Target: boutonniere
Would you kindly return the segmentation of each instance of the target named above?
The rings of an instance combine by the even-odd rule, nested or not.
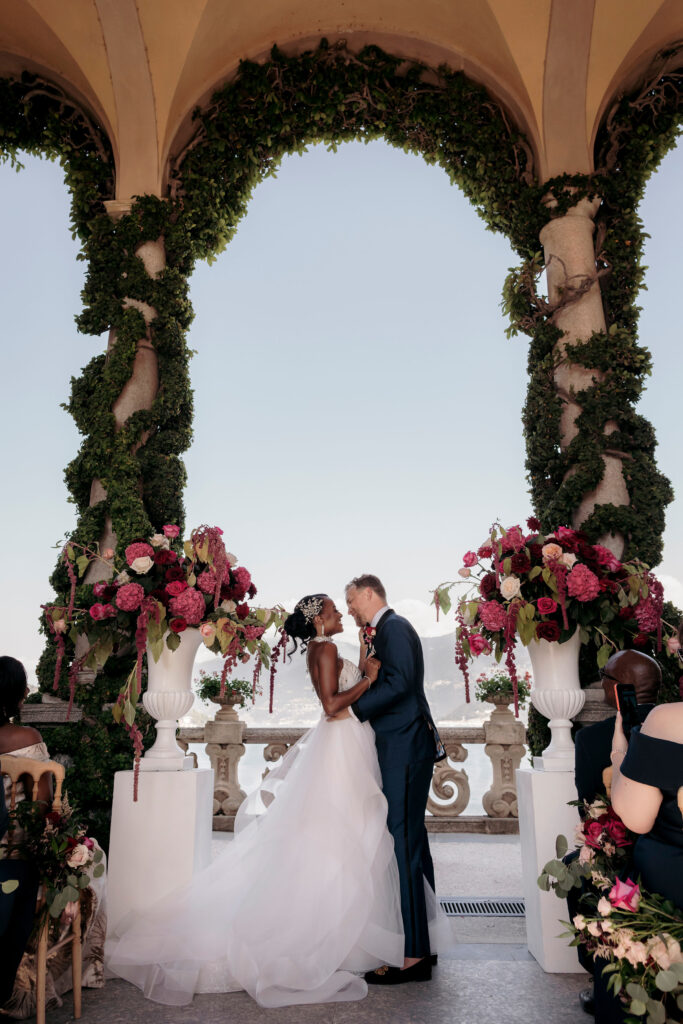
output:
[[[363,642],[367,649],[367,657],[375,657],[375,651],[374,642],[377,631],[378,630],[374,627],[368,625],[363,628],[362,635]]]

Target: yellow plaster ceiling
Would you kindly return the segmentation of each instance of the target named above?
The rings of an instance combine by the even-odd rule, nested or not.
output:
[[[240,58],[262,59],[274,43],[291,52],[314,44],[319,37],[346,38],[353,48],[372,41],[396,53],[436,64],[444,62],[482,82],[505,103],[534,146],[541,175],[590,170],[592,147],[597,125],[612,97],[646,67],[656,51],[683,38],[683,0],[499,0],[366,0],[259,0],[123,0],[2,0],[0,7],[0,74],[15,73],[25,67],[55,79],[91,108],[110,135],[117,161],[117,196],[163,192],[166,161],[186,131],[191,110],[234,73]]]

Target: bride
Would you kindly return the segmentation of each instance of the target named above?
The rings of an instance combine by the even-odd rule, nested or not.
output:
[[[284,624],[288,636],[302,641],[311,679],[323,709],[322,718],[291,749],[238,810],[234,839],[206,870],[151,909],[124,919],[107,939],[105,961],[108,972],[134,983],[152,1000],[173,1005],[187,1004],[195,993],[245,990],[263,1007],[362,999],[368,985],[358,974],[384,964],[403,965],[404,943],[398,875],[392,839],[386,827],[387,805],[382,792],[373,729],[350,714],[348,707],[373,684],[380,666],[376,659],[361,660],[362,672],[350,661],[340,658],[329,637],[342,631],[342,616],[328,596],[319,594],[302,598]],[[427,884],[432,952],[450,945],[450,928]]]

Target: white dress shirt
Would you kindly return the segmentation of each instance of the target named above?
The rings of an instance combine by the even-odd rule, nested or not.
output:
[[[373,617],[370,625],[372,628],[376,628],[379,621],[385,612],[389,610],[389,605],[385,605],[377,611]]]

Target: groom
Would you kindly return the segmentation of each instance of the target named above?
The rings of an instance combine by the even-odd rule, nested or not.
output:
[[[383,788],[388,805],[387,825],[393,837],[399,873],[402,913],[405,936],[404,968],[385,966],[364,975],[369,984],[400,984],[405,982],[430,980],[435,956],[431,957],[423,878],[434,890],[434,873],[424,818],[434,762],[446,756],[432,718],[423,688],[424,665],[420,639],[410,623],[387,606],[386,591],[375,575],[363,575],[353,579],[346,587],[346,600],[349,613],[360,627],[365,627],[381,667],[377,680],[351,707],[359,721],[369,721],[374,729]]]

